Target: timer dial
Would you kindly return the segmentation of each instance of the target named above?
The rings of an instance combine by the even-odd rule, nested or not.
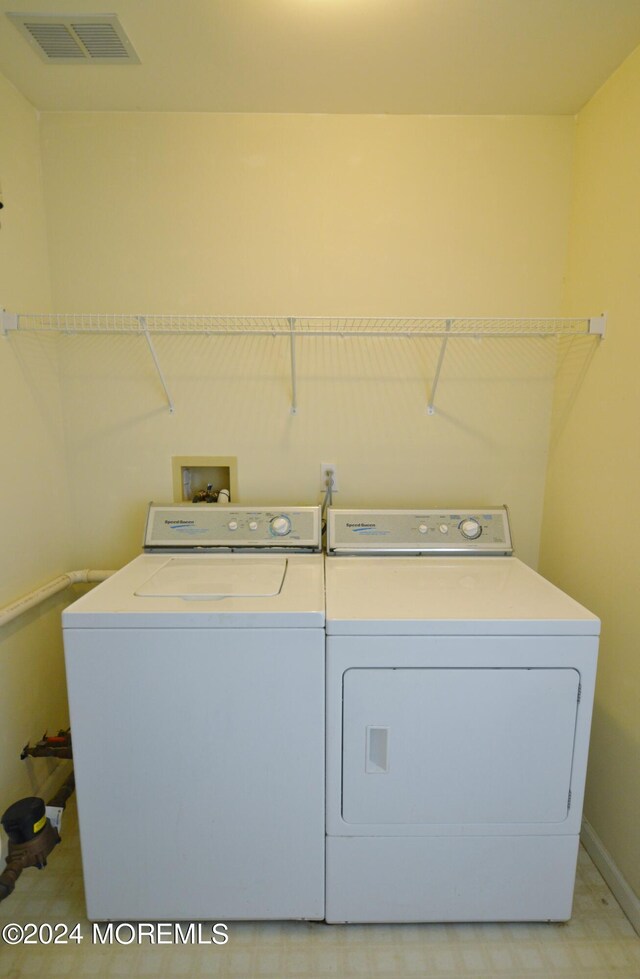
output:
[[[273,517],[270,522],[270,532],[276,536],[285,536],[289,534],[291,530],[291,520],[285,515],[278,515],[280,516]]]
[[[482,533],[482,528],[479,522],[474,518],[467,518],[469,519],[462,520],[458,527],[465,538],[469,540],[473,540],[479,538]]]

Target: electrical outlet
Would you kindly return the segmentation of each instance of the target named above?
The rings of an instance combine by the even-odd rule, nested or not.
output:
[[[328,487],[330,479],[333,478],[332,492],[334,493],[338,492],[337,472],[337,468],[335,464],[331,463],[321,463],[321,491],[324,493]]]

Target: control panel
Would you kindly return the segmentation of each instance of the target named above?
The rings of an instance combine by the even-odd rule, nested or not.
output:
[[[211,505],[189,504],[166,506],[150,504],[144,542],[145,549],[166,548],[196,549],[221,547],[228,548],[266,548],[270,547],[319,550],[321,546],[321,530],[320,507],[264,508],[230,505]]]
[[[355,510],[329,509],[327,528],[327,553],[396,553],[509,554],[513,552],[507,509],[503,506],[469,510],[454,509],[398,510]]]

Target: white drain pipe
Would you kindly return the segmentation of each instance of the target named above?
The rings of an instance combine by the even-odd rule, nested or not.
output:
[[[105,580],[115,572],[108,570],[95,570],[85,569],[65,573],[11,603],[0,608],[0,628],[30,609],[57,593],[76,583],[100,582]]]

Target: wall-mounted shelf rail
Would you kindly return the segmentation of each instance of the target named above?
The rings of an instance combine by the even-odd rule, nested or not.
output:
[[[531,337],[588,336],[605,337],[606,314],[587,318],[494,318],[438,317],[413,318],[184,315],[152,314],[54,313],[40,314],[1,311],[0,322],[3,335],[26,333],[50,333],[68,335],[140,335],[146,340],[167,398],[169,410],[175,409],[152,340],[152,335],[196,335],[216,337],[251,336],[286,337],[290,348],[291,390],[291,413],[297,413],[296,340],[307,337],[377,338],[438,338],[442,341],[427,407],[429,414],[435,414],[434,401],[448,341],[460,338],[493,338],[498,339]]]

